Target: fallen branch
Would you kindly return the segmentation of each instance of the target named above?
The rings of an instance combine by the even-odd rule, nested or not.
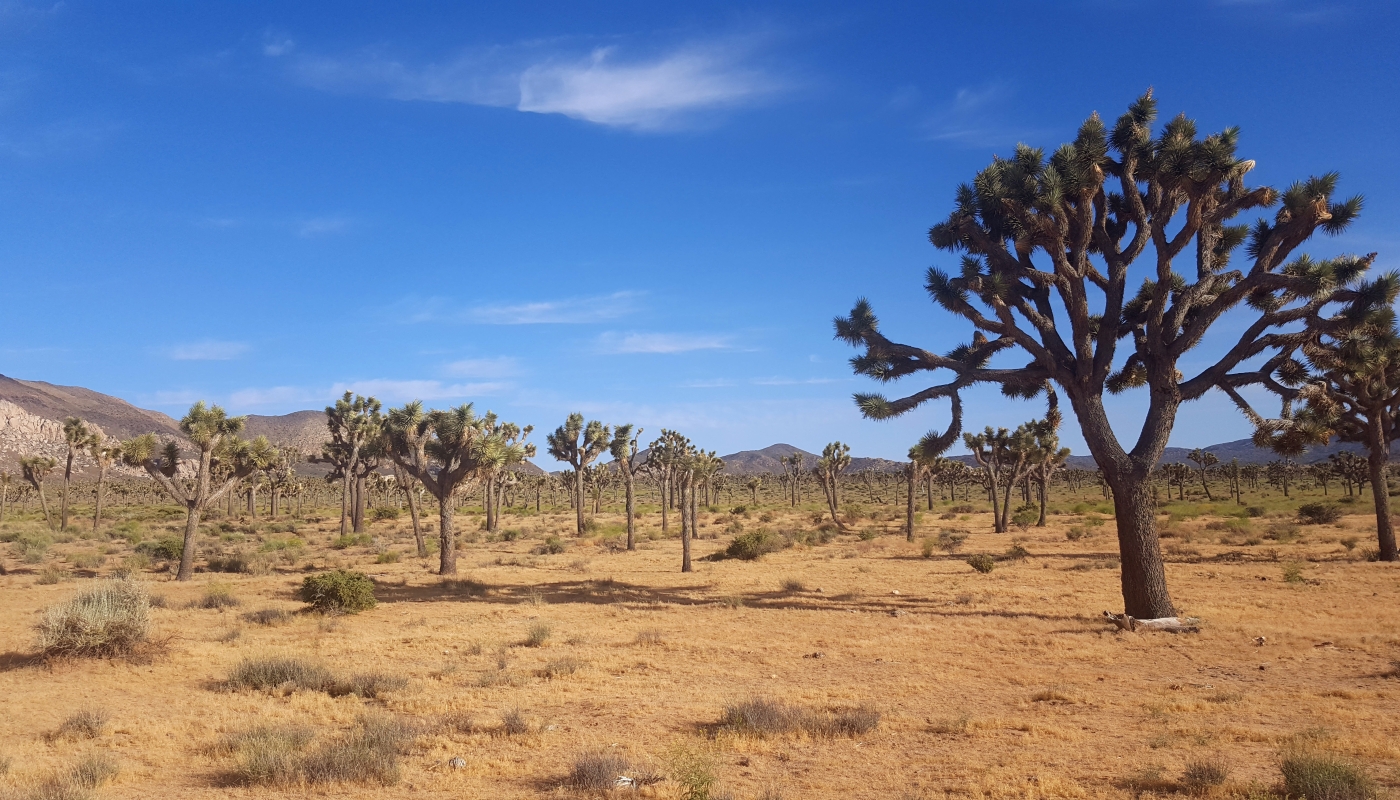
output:
[[[1152,619],[1138,619],[1126,614],[1115,614],[1108,611],[1103,611],[1104,616],[1121,630],[1133,632],[1140,630],[1150,630],[1163,631],[1171,633],[1199,633],[1198,619],[1194,618],[1183,619],[1178,617],[1171,617]]]

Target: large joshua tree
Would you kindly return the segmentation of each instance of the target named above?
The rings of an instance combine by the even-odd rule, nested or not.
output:
[[[548,453],[555,459],[570,464],[574,474],[573,491],[575,502],[577,534],[581,536],[585,531],[584,506],[584,469],[608,449],[613,435],[606,425],[596,420],[585,423],[583,414],[573,413],[568,416],[566,423],[547,436]]]
[[[193,479],[186,480],[179,477],[180,446],[171,440],[161,447],[152,433],[140,436],[122,444],[122,459],[129,465],[144,468],[166,494],[186,507],[187,512],[180,565],[176,580],[187,581],[192,578],[196,535],[203,512],[236,487],[243,479],[266,466],[276,454],[273,447],[261,436],[251,441],[240,440],[246,417],[230,417],[218,405],[210,407],[201,401],[194,404],[179,424],[180,429],[199,452]]]
[[[627,551],[635,550],[635,476],[647,465],[644,460],[638,461],[638,443],[643,431],[640,427],[635,429],[631,423],[617,426],[609,446],[609,450],[618,473],[623,481],[625,493],[625,505],[627,536]]]
[[[1282,362],[1274,373],[1271,387],[1284,397],[1283,416],[1268,421],[1253,412],[1238,393],[1235,399],[1256,424],[1255,442],[1288,457],[1297,457],[1309,444],[1324,444],[1334,436],[1345,442],[1360,443],[1368,450],[1363,474],[1347,474],[1348,490],[1353,476],[1371,482],[1377,526],[1379,561],[1399,561],[1386,477],[1391,443],[1400,437],[1397,415],[1400,411],[1400,335],[1395,328],[1395,315],[1390,305],[1400,291],[1400,276],[1390,272],[1371,285],[1385,293],[1384,306],[1333,331],[1317,326],[1299,347],[1307,365],[1292,359]],[[1362,461],[1354,457],[1334,459],[1337,465]]]
[[[1244,362],[1273,361],[1280,349],[1301,336],[1296,326],[1317,320],[1329,303],[1370,304],[1354,284],[1371,259],[1288,260],[1317,231],[1340,233],[1360,211],[1360,197],[1333,203],[1336,175],[1310,179],[1281,192],[1244,183],[1255,162],[1237,158],[1238,128],[1200,138],[1192,121],[1179,115],[1153,136],[1156,102],[1149,91],[1108,129],[1095,113],[1082,125],[1075,140],[1046,157],[1043,151],[1020,144],[1011,158],[998,158],[957,191],[953,212],[928,233],[934,247],[964,254],[956,274],[930,268],[925,287],[939,306],[969,322],[975,330],[972,341],[943,354],[887,340],[865,299],[836,324],[837,336],[866,351],[852,362],[857,372],[886,382],[921,371],[947,371],[950,379],[894,401],[875,394],[857,394],[856,403],[869,418],[890,419],[933,399],[953,397],[976,383],[999,384],[1009,394],[1025,396],[1052,380],[1069,398],[1087,445],[1102,470],[1115,502],[1125,613],[1142,618],[1174,616],[1158,542],[1150,476],[1168,441],[1179,407],[1212,389],[1248,384],[1255,373],[1234,373]],[[1123,443],[1108,421],[1103,393],[1146,387],[1148,404],[1136,442]],[[1205,368],[1190,377],[1181,371],[1202,358],[1194,351],[1220,317],[1237,308],[1238,332]],[[1234,225],[1241,213],[1280,205],[1273,218]],[[1030,362],[992,365],[994,355],[1018,349]],[[1231,257],[1244,244],[1247,263],[1231,269]],[[960,428],[962,419],[955,413],[949,425]],[[1128,281],[1143,279],[1134,295]]]
[[[69,497],[73,468],[78,454],[86,450],[98,441],[98,435],[82,420],[76,417],[68,417],[63,424],[63,431],[67,453],[63,478],[60,517],[60,530],[67,530],[69,514]]]
[[[52,529],[53,523],[43,486],[44,482],[57,466],[57,462],[52,458],[45,456],[34,456],[30,457],[21,457],[20,462],[21,472],[23,477],[35,490],[39,497],[47,526]]]
[[[1219,463],[1219,457],[1206,450],[1199,448],[1191,450],[1186,457],[1197,465],[1200,480],[1208,502],[1213,502],[1213,496],[1210,491],[1208,480],[1208,472],[1209,468]]]
[[[489,441],[483,418],[476,416],[470,403],[452,409],[424,412],[421,402],[415,401],[400,408],[389,411],[383,423],[388,453],[392,460],[419,482],[439,501],[439,525],[440,575],[456,574],[453,492],[466,481],[479,479],[493,456],[492,449],[503,444]]]

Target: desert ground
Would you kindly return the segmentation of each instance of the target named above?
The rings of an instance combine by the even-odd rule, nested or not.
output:
[[[645,508],[636,552],[618,549],[622,515],[604,512],[586,537],[572,536],[572,511],[506,513],[502,534],[482,534],[480,514],[460,514],[459,576],[436,576],[436,558],[417,559],[407,517],[372,522],[367,536],[337,542],[339,516],[327,508],[298,519],[230,519],[207,524],[200,555],[255,554],[253,573],[198,572],[192,582],[176,583],[167,564],[136,555],[133,543],[173,535],[181,518],[123,506],[103,534],[62,535],[36,559],[10,544],[0,582],[0,754],[5,792],[35,798],[74,762],[98,753],[118,768],[98,798],[426,797],[523,798],[597,796],[570,778],[581,756],[621,754],[639,785],[616,796],[772,798],[1080,798],[1200,794],[1261,797],[1278,791],[1280,755],[1302,749],[1333,754],[1364,767],[1387,793],[1400,784],[1400,623],[1395,618],[1400,567],[1365,560],[1375,523],[1361,497],[1335,525],[1295,525],[1296,498],[1247,511],[1228,502],[1173,505],[1162,517],[1170,587],[1181,615],[1200,618],[1197,633],[1120,632],[1101,613],[1122,608],[1111,506],[1087,495],[1054,503],[1048,526],[992,535],[989,509],[946,501],[921,514],[914,542],[905,541],[899,508],[875,505],[841,531],[815,534],[817,508],[701,509],[696,571],[682,575],[677,530],[661,538],[656,507]],[[252,781],[230,741],[257,728],[301,728],[315,742],[337,740],[367,718],[407,720],[412,732],[390,777],[367,784]],[[151,592],[155,647],[135,659],[38,659],[35,626],[41,612],[119,570]],[[280,686],[269,690],[229,688],[228,677],[242,661],[284,656],[310,660],[338,675],[388,676],[373,697]],[[306,575],[335,567],[372,576],[379,605],[360,614],[309,614],[296,593]],[[766,731],[724,724],[727,708],[756,699],[781,703],[827,720],[859,709],[866,725]],[[798,542],[755,560],[715,559],[739,531],[783,531]],[[12,515],[0,530],[13,543],[42,529],[42,519]],[[1224,767],[1225,782],[1192,783],[1187,768]],[[999,558],[988,574],[968,566],[975,553]],[[83,711],[106,719],[90,729],[66,721]],[[712,788],[696,790],[695,773],[713,776]]]

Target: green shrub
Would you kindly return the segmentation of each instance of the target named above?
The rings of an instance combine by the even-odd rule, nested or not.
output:
[[[1031,505],[1023,505],[1015,510],[1011,519],[1012,523],[1022,530],[1025,530],[1039,521],[1039,507]]]
[[[552,634],[552,628],[548,624],[542,623],[535,623],[529,629],[523,645],[530,647],[542,647],[548,641]]]
[[[993,557],[987,554],[976,554],[966,558],[966,563],[978,572],[986,574],[992,572],[995,567],[995,561]]]
[[[274,538],[264,541],[259,548],[260,552],[284,552],[289,551],[298,552],[304,549],[306,545],[305,541],[293,536],[285,538]]]
[[[1082,526],[1071,526],[1066,533],[1066,538],[1071,541],[1077,541],[1086,536],[1088,532],[1087,529]]]
[[[29,564],[36,564],[41,562],[48,549],[54,542],[54,538],[46,532],[23,532],[13,539],[17,557]]]
[[[144,587],[132,580],[108,580],[84,591],[68,601],[45,610],[38,625],[40,648],[45,657],[108,657],[132,655],[148,641],[150,602]]]
[[[355,546],[367,546],[372,543],[373,537],[368,534],[347,534],[339,536],[331,542],[332,549],[344,549]]]
[[[542,545],[538,546],[534,549],[535,554],[542,555],[548,554],[552,555],[562,553],[567,549],[567,545],[557,536],[549,536]]]
[[[1023,546],[1019,544],[1015,544],[1009,548],[1003,557],[1004,560],[1023,560],[1031,555],[1029,551]]]
[[[1249,506],[1244,511],[1244,516],[1253,518],[1262,517],[1267,513],[1265,508],[1257,506]]]
[[[741,534],[735,537],[725,550],[725,555],[730,558],[735,558],[743,560],[756,560],[766,554],[775,552],[791,545],[790,541],[782,535],[761,529]]]
[[[936,546],[936,539],[931,536],[925,536],[921,542],[921,553],[923,558],[927,559],[932,557]]]
[[[95,569],[101,566],[105,561],[105,556],[100,553],[93,551],[86,551],[73,554],[69,558],[70,563],[77,569]]]
[[[1300,506],[1297,513],[1299,521],[1304,524],[1331,524],[1340,520],[1342,516],[1342,510],[1334,505],[1327,503],[1308,503]],[[1309,800],[1316,800],[1314,797]]]
[[[390,550],[379,553],[376,558],[376,563],[381,564],[391,564],[400,562],[401,554],[397,551]]]
[[[371,519],[375,521],[391,521],[396,520],[400,517],[400,512],[397,508],[389,507],[377,507],[372,510],[371,515]]]
[[[1331,755],[1307,753],[1293,753],[1285,756],[1280,764],[1283,778],[1283,787],[1287,796],[1315,800],[1370,800],[1378,795],[1377,785],[1360,767]]]
[[[71,573],[54,564],[49,564],[40,573],[35,582],[42,585],[53,585],[73,579]]]
[[[1302,564],[1294,562],[1285,565],[1283,569],[1283,580],[1288,583],[1305,583],[1305,578],[1302,571]]]
[[[330,572],[306,576],[300,590],[300,596],[302,600],[319,610],[352,613],[374,608],[377,604],[372,580],[364,573],[344,570],[335,570]]]
[[[236,552],[228,555],[211,557],[207,560],[207,569],[212,572],[223,573],[252,573],[257,571],[258,563],[253,555],[243,552]]]
[[[178,561],[182,558],[184,546],[183,539],[175,537],[164,537],[158,540],[142,542],[136,546],[135,552],[148,557],[155,561]]]
[[[238,598],[233,595],[231,588],[225,584],[210,584],[206,588],[202,597],[194,603],[195,607],[206,609],[220,609],[239,606],[240,602]]]

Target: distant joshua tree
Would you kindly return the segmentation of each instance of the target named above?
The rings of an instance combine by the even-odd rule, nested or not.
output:
[[[99,440],[97,436],[82,419],[74,417],[68,417],[63,424],[63,431],[67,450],[62,489],[60,518],[61,520],[60,529],[66,531],[68,527],[69,492],[74,464],[78,454],[88,449]]]
[[[187,508],[182,555],[176,580],[187,581],[192,577],[197,531],[204,511],[234,489],[244,478],[263,468],[275,455],[274,448],[261,435],[250,442],[239,438],[246,422],[246,417],[229,417],[219,405],[209,407],[199,400],[179,423],[180,429],[199,451],[193,480],[179,478],[180,448],[174,441],[169,441],[160,449],[154,434],[139,435],[122,446],[122,460],[129,465],[143,468],[171,498]],[[214,475],[217,467],[222,475],[215,486]]]
[[[548,452],[557,460],[570,464],[574,473],[573,491],[576,514],[576,529],[579,536],[585,532],[584,495],[584,469],[608,449],[612,438],[610,428],[599,421],[589,421],[585,424],[583,414],[573,413],[568,416],[566,423],[547,436]]]
[[[635,550],[635,477],[645,466],[645,461],[638,461],[638,442],[643,432],[642,428],[637,428],[634,433],[633,424],[623,424],[615,429],[609,448],[616,469],[624,484],[627,537],[627,551]]]
[[[795,452],[787,456],[783,456],[779,459],[789,483],[791,506],[795,508],[800,503],[801,479],[805,471],[805,455],[799,452]]]
[[[754,506],[758,506],[758,493],[763,484],[763,478],[759,475],[753,475],[744,483],[751,493],[751,502]]]
[[[822,486],[833,521],[843,531],[846,527],[839,517],[839,492],[841,475],[851,465],[850,446],[838,441],[826,445],[814,471]]]
[[[98,472],[97,477],[93,529],[95,533],[100,527],[104,503],[106,483],[111,466],[122,459],[122,447],[121,442],[103,443],[98,436],[93,436],[89,445],[89,451],[97,466]]]
[[[347,391],[335,404],[325,409],[330,440],[323,445],[322,459],[332,464],[342,483],[340,533],[343,537],[349,532],[353,515],[359,523],[363,514],[355,514],[354,510],[363,508],[363,480],[371,470],[368,463],[377,452],[382,426],[381,403],[373,397],[366,398]],[[355,531],[359,532],[361,524],[355,524]]]
[[[45,456],[33,456],[19,459],[23,477],[35,490],[39,496],[46,523],[49,528],[53,528],[53,522],[43,487],[44,482],[57,466],[57,462],[52,458]]]
[[[1212,453],[1203,449],[1198,448],[1191,450],[1186,457],[1197,465],[1200,480],[1208,501],[1213,502],[1213,497],[1211,493],[1207,479],[1207,469],[1219,463],[1219,458]]]
[[[7,471],[0,471],[0,522],[4,521],[8,500],[9,492],[14,483],[13,475]]]

